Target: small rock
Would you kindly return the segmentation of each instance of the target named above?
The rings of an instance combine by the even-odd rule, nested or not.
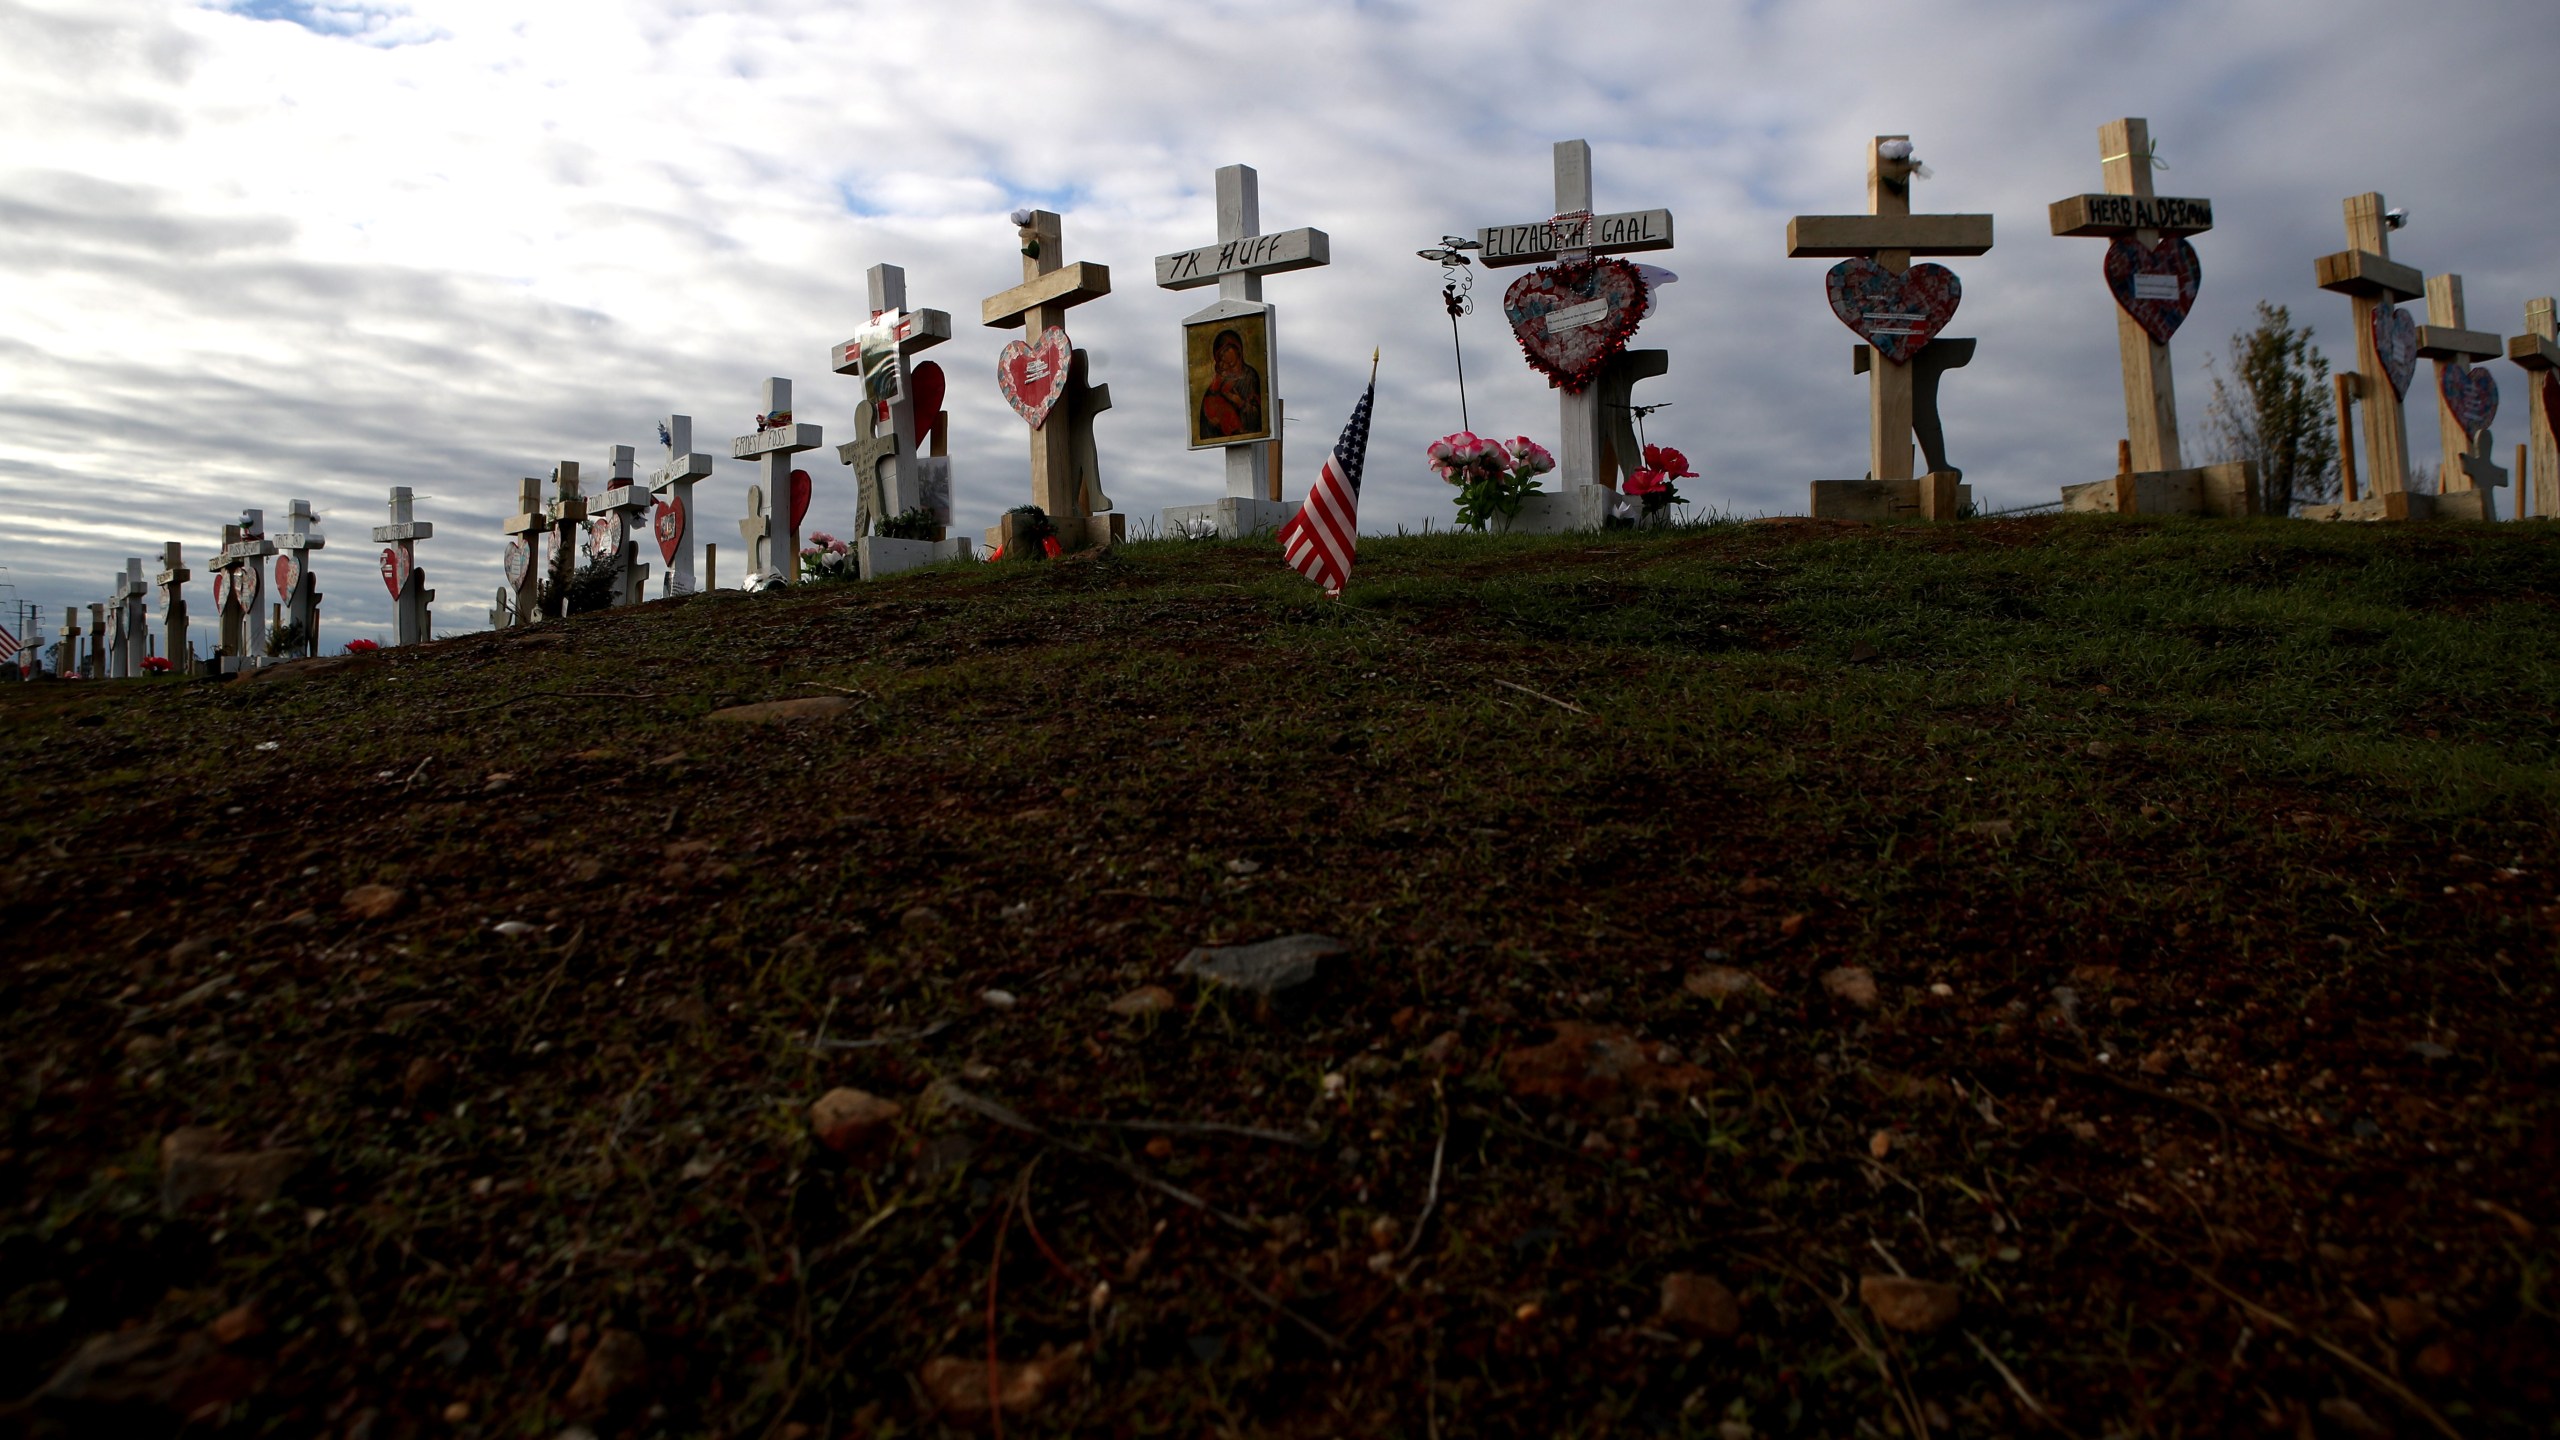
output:
[[[316,927],[320,922],[320,918],[315,909],[303,908],[286,917],[284,924],[298,928],[306,929]]]
[[[1259,872],[1263,868],[1260,862],[1249,858],[1235,858],[1225,862],[1225,870],[1232,876],[1249,876]]]
[[[126,1043],[124,1049],[127,1058],[137,1063],[148,1063],[166,1049],[167,1042],[164,1037],[147,1033],[134,1035]]]
[[[646,1348],[639,1336],[625,1330],[603,1329],[565,1398],[572,1413],[591,1416],[604,1412],[616,1398],[639,1383],[645,1375],[647,1359]]]
[[[2387,1297],[2381,1303],[2381,1310],[2386,1323],[2394,1337],[2403,1341],[2412,1340],[2442,1327],[2442,1323],[2431,1307],[2421,1301],[2407,1297]]]
[[[1675,1272],[1663,1278],[1658,1316],[1666,1326],[1679,1333],[1720,1339],[1731,1338],[1740,1332],[1742,1319],[1738,1299],[1723,1283],[1713,1277],[1687,1272]]]
[[[2110,759],[2118,749],[2113,743],[2101,740],[2093,740],[2087,745],[2085,753],[2092,759]]]
[[[708,718],[717,721],[746,724],[771,724],[831,718],[853,710],[855,702],[844,696],[822,696],[771,701],[726,707],[712,711]]]
[[[2433,1380],[2448,1380],[2457,1377],[2465,1367],[2463,1355],[2459,1348],[2450,1341],[2439,1340],[2422,1348],[2414,1358],[2413,1363],[2418,1372]]]
[[[163,1213],[174,1216],[203,1202],[263,1204],[276,1198],[302,1158],[300,1150],[282,1149],[236,1154],[222,1152],[222,1132],[206,1127],[184,1127],[165,1136],[160,1147]]]
[[[1894,1330],[1916,1334],[1934,1331],[1955,1320],[1961,1309],[1960,1293],[1954,1285],[1899,1276],[1867,1274],[1860,1279],[1860,1298],[1881,1323]]]
[[[945,920],[939,911],[929,906],[918,905],[905,910],[900,917],[900,927],[911,932],[939,929]]]
[[[207,1334],[218,1343],[227,1346],[234,1345],[259,1333],[265,1328],[254,1303],[244,1303],[216,1317],[207,1328]]]
[[[2148,1053],[2140,1060],[2138,1068],[2146,1075],[2161,1076],[2170,1073],[2178,1063],[2181,1057],[2175,1049],[2163,1046]]]
[[[1886,1159],[1890,1154],[1894,1145],[1893,1133],[1889,1130],[1877,1130],[1871,1136],[1868,1147],[1872,1157],[1879,1161]]]
[[[494,933],[511,939],[524,937],[535,933],[539,927],[517,919],[497,923],[493,928]]]
[[[904,1112],[900,1104],[858,1089],[841,1087],[828,1091],[809,1107],[811,1129],[820,1143],[840,1153],[851,1153],[883,1134]]]
[[[1018,997],[1011,992],[1000,988],[991,988],[981,992],[980,1001],[988,1007],[1001,1011],[1013,1009],[1018,1003]]]
[[[1169,1012],[1176,1008],[1178,1002],[1171,991],[1162,986],[1148,985],[1132,991],[1110,1002],[1107,1007],[1111,1014],[1134,1018]]]
[[[1304,986],[1317,979],[1322,961],[1345,954],[1348,947],[1339,940],[1317,934],[1295,934],[1249,945],[1193,948],[1176,966],[1176,972],[1215,985],[1262,995],[1275,995]]]
[[[1860,1009],[1875,1009],[1879,1002],[1879,990],[1872,973],[1863,966],[1843,966],[1825,972],[1820,979],[1824,989],[1834,997]]]
[[[1605,1105],[1620,1100],[1628,1091],[1684,1094],[1709,1079],[1703,1069],[1683,1063],[1663,1063],[1652,1057],[1654,1050],[1625,1030],[1561,1020],[1552,1026],[1557,1038],[1546,1044],[1509,1051],[1499,1063],[1505,1083],[1515,1096],[1572,1100]]]
[[[1463,1063],[1463,1044],[1457,1030],[1443,1032],[1423,1047],[1421,1054],[1424,1061],[1433,1066],[1445,1070],[1457,1068]]]
[[[411,1106],[442,1091],[452,1078],[451,1066],[440,1057],[420,1056],[413,1059],[404,1071],[401,1086],[404,1101]]]
[[[1958,826],[1960,832],[2002,842],[2015,840],[2018,828],[2013,820],[1996,819],[1971,822]]]
[[[1683,987],[1690,995],[1720,1003],[1740,999],[1757,999],[1768,993],[1765,985],[1749,972],[1735,967],[1723,965],[1709,965],[1690,973],[1683,982]]]
[[[1800,935],[1806,924],[1807,916],[1802,913],[1791,913],[1782,918],[1779,929],[1782,937],[1788,939],[1795,939]]]
[[[1780,883],[1776,879],[1756,876],[1748,876],[1737,884],[1736,889],[1739,895],[1746,898],[1754,897],[1777,890]]]
[[[380,884],[365,884],[345,891],[340,902],[342,912],[347,918],[370,922],[392,918],[402,910],[408,899],[405,889]]]
[[[1011,1414],[1029,1413],[1072,1381],[1082,1366],[1083,1346],[1078,1343],[1057,1351],[1045,1343],[1032,1359],[1018,1364],[999,1362],[994,1366],[993,1394],[989,1393],[989,1364],[986,1356],[939,1356],[926,1362],[918,1375],[923,1388],[945,1415],[955,1419],[979,1419],[996,1410]]]
[[[183,965],[214,955],[218,949],[216,942],[210,937],[198,935],[183,939],[169,946],[167,957],[172,964]]]

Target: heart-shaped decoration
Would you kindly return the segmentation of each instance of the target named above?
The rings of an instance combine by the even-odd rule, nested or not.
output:
[[[533,561],[531,548],[520,537],[509,541],[504,553],[504,572],[511,589],[521,591],[525,586]]]
[[[413,556],[409,545],[404,542],[388,546],[381,554],[381,575],[390,594],[396,601],[406,588],[414,566]]]
[[[664,560],[669,566],[674,564],[686,538],[688,519],[685,506],[677,500],[670,498],[657,501],[653,508],[652,527]]]
[[[941,413],[947,385],[945,374],[936,362],[927,360],[916,364],[909,378],[912,422],[911,447],[921,447],[933,429],[934,423]]]
[[[289,596],[294,589],[301,572],[295,552],[287,551],[276,555],[274,568],[275,590],[280,599]]]
[[[1888,361],[1905,364],[1949,323],[1961,300],[1961,284],[1954,272],[1933,263],[1917,263],[1898,275],[1869,257],[1853,257],[1836,264],[1827,274],[1827,292],[1835,314]]]
[[[2200,259],[2189,240],[2172,234],[2148,249],[2129,237],[2119,236],[2109,245],[2104,264],[2106,278],[2119,306],[2147,332],[2155,343],[2166,345],[2191,310],[2201,284]]]
[[[2487,430],[2497,415],[2500,397],[2495,378],[2485,366],[2478,367],[2452,361],[2441,368],[2440,389],[2447,408],[2468,438],[2475,438]]]
[[[1650,290],[1636,266],[1611,256],[1538,267],[1513,282],[1504,293],[1503,310],[1527,361],[1571,394],[1579,394],[1609,359],[1620,352],[1650,309]]]
[[[2560,375],[2546,373],[2539,388],[2540,398],[2547,424],[2554,434],[2560,434]]]
[[[230,576],[228,570],[214,570],[212,578],[213,599],[214,609],[217,616],[221,614],[231,599],[231,589]]]
[[[257,564],[249,563],[239,566],[234,583],[234,599],[244,615],[253,613],[258,603],[260,586],[260,572]]]
[[[601,516],[589,522],[587,546],[590,554],[597,557],[604,557],[612,551],[612,525],[610,516]]]
[[[1073,345],[1063,328],[1052,326],[1042,331],[1035,344],[1016,339],[1003,347],[998,360],[998,381],[1006,400],[1033,429],[1039,429],[1066,389]]]
[[[792,470],[788,476],[791,496],[790,527],[793,532],[797,532],[811,504],[813,489],[812,477],[804,470]]]
[[[2383,305],[2374,310],[2372,325],[2373,338],[2379,363],[2397,398],[2404,399],[2415,372],[2417,360],[2417,324],[2408,312],[2395,305]]]

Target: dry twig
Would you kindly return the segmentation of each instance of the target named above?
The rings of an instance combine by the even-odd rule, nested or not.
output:
[[[458,716],[505,708],[534,698],[579,698],[632,700],[662,698],[658,692],[635,692],[631,693],[548,690],[536,690],[525,692],[490,704],[446,710],[440,713],[446,716]]]
[[[1590,712],[1578,705],[1514,682],[1496,677],[1488,677],[1493,679],[1495,683],[1534,697],[1571,712],[1588,716]]]

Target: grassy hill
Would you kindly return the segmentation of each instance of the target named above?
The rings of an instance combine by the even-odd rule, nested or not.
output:
[[[1347,602],[1325,603],[1260,546],[1175,543],[767,597],[718,594],[221,682],[0,687],[6,1107],[0,1138],[0,1397],[34,1434],[140,1429],[347,1435],[908,1435],[983,1428],[991,1352],[1006,1432],[1326,1435],[2544,1433],[2555,1406],[2559,1035],[2560,530],[2038,520],[1890,530],[1774,522],[1641,536],[1368,540]],[[1308,932],[1342,942],[1312,982],[1267,998],[1176,973],[1189,951]],[[825,713],[751,724],[715,712],[780,699]]]

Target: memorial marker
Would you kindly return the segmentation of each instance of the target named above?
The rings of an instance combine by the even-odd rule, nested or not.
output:
[[[109,647],[113,643],[114,629],[107,603],[93,602],[89,604],[90,618],[90,643],[83,673],[88,680],[101,680],[109,677]]]
[[[753,567],[747,581],[750,589],[758,588],[759,576],[768,583],[791,584],[799,552],[799,526],[811,501],[808,472],[792,469],[791,456],[822,446],[822,431],[819,425],[796,423],[792,416],[792,381],[777,376],[764,381],[763,412],[757,416],[755,433],[733,438],[732,453],[735,459],[762,459],[765,479],[762,492],[771,507],[763,562]]]
[[[853,338],[833,348],[831,362],[834,373],[855,375],[861,384],[853,439],[837,447],[840,461],[853,469],[857,496],[855,534],[858,539],[887,534],[882,526],[922,523],[938,527],[950,524],[946,417],[941,413],[945,379],[938,364],[912,362],[914,354],[951,338],[950,315],[938,310],[908,311],[903,269],[884,262],[866,271],[869,316]],[[929,464],[919,448],[929,441],[940,466]],[[940,480],[938,505],[933,494],[936,471]]]
[[[69,606],[65,608],[60,638],[57,642],[54,671],[57,677],[69,677],[79,673],[81,656],[79,642],[84,632],[79,623],[79,610],[77,606]]]
[[[118,679],[138,678],[143,674],[142,661],[149,655],[149,638],[146,607],[147,590],[139,557],[129,557],[123,572],[115,577],[111,591],[114,629],[110,652],[110,675]]]
[[[667,567],[663,593],[670,597],[695,593],[696,587],[692,548],[695,482],[712,474],[714,463],[712,455],[691,451],[691,417],[671,414],[659,427],[659,436],[666,453],[665,463],[649,478],[653,501],[651,530]]]
[[[1216,284],[1219,300],[1182,320],[1186,427],[1189,449],[1223,449],[1227,497],[1213,505],[1170,507],[1162,515],[1168,534],[1208,527],[1227,540],[1275,529],[1296,512],[1297,504],[1283,500],[1284,479],[1279,468],[1284,407],[1278,395],[1276,309],[1262,298],[1262,277],[1329,264],[1329,236],[1307,227],[1260,235],[1257,171],[1239,163],[1215,171],[1217,244],[1155,258],[1158,287],[1177,291]]]
[[[1024,330],[1024,338],[1008,342],[997,361],[999,389],[1030,427],[1031,503],[1044,512],[1061,549],[1073,550],[1117,542],[1125,534],[1125,521],[1102,490],[1091,422],[1111,405],[1108,386],[1089,385],[1087,354],[1075,348],[1064,327],[1068,309],[1111,293],[1108,266],[1063,260],[1063,220],[1052,211],[1026,210],[1014,212],[1022,258],[1023,283],[982,301],[982,323],[990,328]],[[1019,518],[1009,515],[986,534],[987,542],[1005,555],[1018,553],[1009,536]]]
[[[751,485],[747,488],[745,516],[738,523],[747,551],[748,573],[745,586],[750,590],[759,589],[759,582],[772,568],[772,543],[775,527],[768,509],[765,491],[762,485]]]
[[[412,487],[394,485],[389,492],[389,524],[372,528],[373,541],[387,546],[381,557],[381,573],[393,603],[394,646],[418,645],[433,637],[430,608],[435,593],[427,588],[425,572],[415,564],[415,543],[433,535],[433,524],[414,520]]]
[[[600,561],[620,566],[611,604],[617,606],[638,605],[647,599],[645,583],[649,568],[640,558],[639,536],[651,506],[650,492],[635,482],[635,448],[627,445],[612,445],[607,447],[607,483],[600,505],[605,513],[596,523],[599,532],[597,550]]]
[[[245,508],[236,525],[226,527],[221,557],[228,578],[226,598],[229,606],[224,610],[222,670],[228,674],[256,668],[265,663],[266,616],[258,607],[266,559],[277,549],[263,534],[263,511]]]
[[[176,673],[182,675],[192,674],[194,658],[188,634],[188,615],[182,588],[192,573],[184,568],[181,543],[166,542],[161,567],[154,578],[160,591],[163,609],[163,652],[171,661]]]
[[[307,658],[319,654],[319,605],[322,598],[310,565],[311,552],[325,548],[326,538],[313,528],[314,514],[308,501],[296,498],[290,502],[287,530],[275,537],[274,571],[276,602],[282,607],[286,625],[301,638],[283,658]]]
[[[2382,194],[2368,191],[2343,202],[2349,249],[2321,257],[2314,264],[2318,286],[2351,297],[2358,357],[2357,369],[2340,377],[2337,394],[2347,405],[2362,404],[2364,453],[2358,466],[2345,412],[2340,415],[2342,471],[2360,470],[2369,482],[2366,495],[2351,494],[2338,505],[2305,507],[2305,517],[2333,519],[2418,519],[2434,513],[2433,497],[2408,496],[2409,461],[2403,398],[2415,371],[2418,324],[2396,303],[2425,294],[2423,273],[2389,258],[2388,232],[2406,222],[2397,212],[2386,213]]]
[[[2526,399],[2528,442],[2517,447],[2518,516],[2547,520],[2560,518],[2560,434],[2560,364],[2560,329],[2555,328],[2555,298],[2543,297],[2527,301],[2524,332],[2507,340],[2506,357],[2526,370],[2528,395]]]
[[[589,508],[582,491],[579,462],[563,460],[552,471],[553,496],[545,508],[551,532],[550,584],[562,618],[566,615],[568,592],[578,570],[578,555],[588,548],[585,534]]]
[[[2468,363],[2501,357],[2507,347],[2499,334],[2468,330],[2461,277],[2453,273],[2427,277],[2428,322],[2417,330],[2415,353],[2434,362],[2441,458],[2436,509],[2440,518],[2496,520],[2495,490],[2508,484],[2507,472],[2494,464],[2492,424],[2499,410],[2499,391],[2494,375],[2485,367]]]
[[[492,625],[528,626],[540,619],[540,556],[542,536],[550,527],[541,496],[542,480],[536,477],[524,477],[519,481],[518,511],[506,521],[504,529],[511,537],[504,553],[505,588],[500,592],[502,604],[492,612]]]

